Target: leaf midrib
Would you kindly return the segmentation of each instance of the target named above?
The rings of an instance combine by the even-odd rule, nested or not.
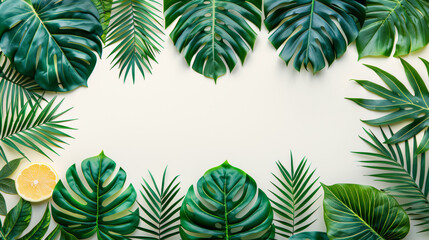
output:
[[[365,225],[376,235],[382,239],[384,238],[378,234],[371,226],[358,215],[347,205],[336,196],[329,188],[325,188],[326,190],[330,192],[332,196],[334,196],[337,201],[338,201],[344,206],[355,216]]]

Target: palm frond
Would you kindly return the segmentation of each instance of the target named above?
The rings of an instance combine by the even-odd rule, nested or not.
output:
[[[177,182],[178,175],[176,176],[169,182],[167,182],[166,177],[167,168],[165,168],[162,179],[161,185],[157,184],[152,174],[149,172],[152,184],[150,184],[143,178],[144,184],[142,184],[143,191],[140,192],[144,200],[144,205],[138,204],[145,214],[140,216],[141,221],[144,223],[144,227],[138,227],[138,229],[145,233],[145,236],[140,236],[132,237],[137,239],[158,240],[164,240],[175,236],[179,234],[180,218],[178,214],[183,196],[179,197],[178,195],[180,188],[180,182]]]
[[[408,140],[404,142],[403,150],[399,144],[390,144],[382,143],[389,140],[382,128],[380,128],[384,139],[381,142],[372,131],[365,130],[370,139],[359,137],[377,152],[354,152],[361,155],[368,156],[375,159],[361,161],[364,167],[374,169],[380,172],[369,175],[373,177],[378,181],[385,182],[393,185],[383,190],[388,192],[395,197],[404,199],[406,201],[402,205],[407,212],[416,220],[422,221],[417,225],[424,226],[423,231],[429,231],[429,203],[428,199],[429,189],[429,169],[426,163],[426,158],[425,153],[417,154],[417,142],[415,136],[411,145]],[[394,134],[389,126],[390,135]]]
[[[160,17],[159,15],[160,11],[158,8],[159,3],[154,0],[118,0],[113,2],[113,7],[112,11],[115,13],[108,30],[107,39],[107,46],[116,45],[108,57],[114,55],[112,62],[112,67],[119,66],[120,72],[120,76],[124,73],[124,82],[131,71],[133,82],[135,82],[135,74],[138,69],[145,78],[145,71],[151,72],[151,61],[157,62],[154,56],[160,52],[163,32],[159,21]]]
[[[1,114],[0,125],[0,142],[9,147],[23,156],[28,159],[19,146],[23,146],[31,149],[49,158],[46,152],[49,151],[57,154],[55,150],[50,146],[63,148],[58,144],[65,143],[61,138],[71,138],[64,130],[73,130],[73,128],[68,127],[64,124],[73,120],[74,119],[63,120],[59,120],[60,117],[70,109],[57,113],[60,107],[62,102],[54,105],[56,97],[48,102],[42,109],[39,105],[41,100],[38,100],[37,104],[31,105],[27,102],[24,106],[20,106],[18,110],[14,111],[11,107],[7,108],[5,112]],[[4,148],[0,145],[0,157],[5,161],[7,161]]]
[[[16,71],[8,58],[0,51],[0,97],[2,104],[1,108],[11,106],[15,110],[17,104],[23,106],[28,100],[30,104],[36,102],[42,96],[37,92],[44,90],[36,83],[34,79],[27,77]]]
[[[303,158],[296,169],[294,167],[294,160],[291,152],[291,167],[288,171],[280,161],[277,162],[277,166],[281,174],[280,176],[273,174],[278,183],[271,182],[275,188],[275,190],[270,192],[276,197],[271,200],[275,212],[279,217],[276,221],[276,234],[288,238],[295,234],[303,231],[316,221],[310,219],[317,209],[313,210],[312,207],[320,196],[315,197],[320,188],[320,184],[317,184],[319,177],[315,178],[313,177],[316,170],[310,170],[310,166],[307,165],[307,159]]]

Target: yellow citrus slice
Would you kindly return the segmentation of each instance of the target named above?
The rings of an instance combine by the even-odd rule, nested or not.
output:
[[[58,180],[58,176],[51,166],[44,163],[31,163],[21,170],[15,182],[18,195],[24,199],[31,202],[39,202],[47,199],[51,197],[53,191],[56,184]]]

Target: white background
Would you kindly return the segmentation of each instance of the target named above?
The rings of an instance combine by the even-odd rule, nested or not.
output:
[[[182,194],[210,168],[217,166],[226,160],[245,171],[255,179],[260,187],[267,192],[271,188],[272,172],[277,173],[275,162],[280,159],[288,167],[291,150],[297,162],[304,156],[308,157],[321,182],[329,185],[337,183],[355,183],[372,185],[381,188],[387,186],[367,176],[371,171],[362,167],[358,161],[363,159],[350,151],[372,150],[358,136],[366,136],[362,127],[378,130],[363,123],[359,120],[373,118],[381,114],[365,110],[344,97],[375,97],[349,79],[366,79],[380,82],[380,78],[362,64],[373,64],[392,73],[405,83],[405,76],[399,60],[394,58],[367,58],[359,61],[355,45],[351,45],[345,55],[328,68],[315,75],[304,70],[300,73],[293,68],[285,65],[269,42],[267,33],[264,28],[259,35],[253,52],[249,53],[244,66],[237,66],[232,73],[219,78],[217,84],[192,70],[175,48],[170,39],[165,36],[165,47],[157,57],[159,64],[154,64],[152,75],[147,75],[145,80],[139,76],[134,85],[129,78],[125,84],[119,77],[117,69],[110,70],[110,59],[106,59],[109,50],[105,51],[89,80],[87,88],[80,88],[67,94],[59,94],[59,98],[65,98],[62,109],[73,107],[66,117],[79,119],[70,124],[79,130],[71,132],[75,139],[68,140],[69,144],[58,150],[59,156],[52,155],[52,164],[63,180],[68,167],[85,159],[99,154],[102,150],[127,172],[129,181],[139,190],[142,177],[148,178],[148,169],[159,179],[164,168],[167,164],[169,177],[180,174]],[[429,48],[405,58],[427,79],[427,72],[418,57],[429,57]],[[407,240],[428,239],[429,234],[415,234],[421,229],[412,227]],[[32,226],[40,219],[45,203],[36,204],[32,221]],[[318,221],[309,230],[325,230],[321,208],[317,214]],[[51,162],[40,155],[30,153],[32,162]],[[16,196],[7,197],[9,210],[18,200]]]

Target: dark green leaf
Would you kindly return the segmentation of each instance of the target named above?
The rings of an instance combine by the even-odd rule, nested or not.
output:
[[[42,97],[37,93],[43,89],[37,84],[32,78],[24,76],[15,69],[13,65],[5,55],[0,51],[0,97],[2,104],[1,108],[9,108],[16,109],[19,105],[22,106],[28,101],[31,103],[35,103]]]
[[[124,74],[124,82],[130,72],[134,83],[136,71],[139,71],[145,78],[145,71],[151,72],[151,61],[156,62],[155,55],[160,52],[163,33],[159,22],[160,16],[159,3],[155,0],[118,0],[113,2],[113,10],[115,13],[108,31],[107,40],[108,46],[115,46],[109,56],[114,56],[112,60],[113,67],[119,65],[120,75]]]
[[[354,1],[344,0],[268,0],[264,1],[265,23],[269,32],[272,32],[269,39],[276,49],[282,48],[279,56],[288,64],[295,55],[294,66],[300,72],[302,65],[306,70],[311,63],[314,72],[318,72],[325,67],[325,61],[330,65],[345,53],[347,46],[357,38],[360,29],[365,19],[365,9],[364,0],[358,0]]]
[[[395,38],[397,38],[394,56],[403,56],[420,49],[427,45],[429,41],[429,21],[428,8],[423,5],[425,1],[415,0],[367,0],[366,20],[362,29],[357,39],[357,47],[360,58],[368,56],[390,56],[394,48],[395,42]]]
[[[89,189],[84,184],[80,178],[75,165],[73,165],[67,170],[66,177],[68,184],[72,191],[84,201],[76,200],[65,187],[61,179],[57,184],[53,193],[53,200],[59,208],[52,207],[52,214],[56,222],[66,231],[81,239],[89,238],[95,234],[97,234],[99,240],[110,239],[126,239],[125,235],[132,233],[137,227],[139,220],[139,214],[138,209],[132,212],[130,210],[136,199],[137,195],[131,183],[123,192],[122,189],[125,184],[126,174],[124,170],[120,168],[116,175],[112,176],[116,166],[115,162],[102,153],[95,157],[84,160],[81,165],[81,169]],[[73,212],[72,216],[69,212]],[[120,218],[117,214],[121,214]]]
[[[101,56],[102,44],[100,38],[103,32],[97,10],[91,0],[15,0],[13,1],[6,1],[0,5],[0,47],[6,56],[11,60],[17,71],[35,80],[43,89],[53,91],[68,91],[80,86],[87,86],[87,80],[95,66],[97,59],[96,52]]]
[[[258,189],[256,183],[251,177],[241,170],[231,166],[226,162],[220,166],[210,169],[199,179],[195,193],[194,186],[190,187],[182,205],[180,213],[181,221],[180,235],[183,240],[192,239],[245,239],[264,240],[272,237],[274,233],[273,218],[273,212],[268,199],[262,190]]]
[[[49,227],[50,221],[51,215],[50,217],[49,205],[47,205],[45,212],[41,220],[32,230],[22,237],[17,240],[40,240],[44,236],[47,231]]]
[[[9,178],[4,178],[6,179],[0,179],[0,191],[10,194],[17,194],[15,186],[15,182],[14,180]]]
[[[4,240],[14,240],[21,235],[28,226],[30,222],[32,210],[30,203],[24,200],[20,199],[18,203],[6,216],[2,229],[1,234]]]
[[[0,171],[0,179],[3,179],[8,177],[13,174],[18,167],[22,159],[23,158],[19,158],[11,161],[8,161],[3,167]]]
[[[315,196],[320,188],[320,184],[314,185],[318,182],[318,177],[313,179],[314,171],[310,171],[310,168],[307,164],[307,159],[303,158],[296,169],[294,167],[294,163],[292,153],[291,154],[290,172],[288,171],[280,161],[277,162],[277,166],[281,174],[280,177],[274,174],[273,174],[277,181],[273,183],[274,188],[271,192],[274,194],[275,198],[271,199],[273,205],[274,211],[278,216],[279,220],[276,225],[276,232],[280,235],[288,238],[300,231],[303,231],[309,227],[314,221],[308,221],[315,211],[310,209],[315,203],[320,196]]]
[[[384,139],[379,140],[373,132],[366,131],[370,140],[365,140],[379,155],[369,152],[358,152],[359,155],[372,157],[370,160],[362,161],[364,167],[378,170],[376,174],[370,174],[378,181],[389,183],[389,187],[385,189],[389,194],[398,198],[404,199],[403,206],[408,213],[415,219],[426,219],[418,223],[426,228],[421,231],[429,231],[429,169],[426,163],[425,153],[418,155],[416,147],[417,143],[415,137],[413,140],[413,149],[406,140],[403,150],[399,144],[381,144],[388,138],[382,128],[381,130]]]
[[[289,240],[330,240],[325,232],[303,232],[298,234],[297,234],[290,237]]]
[[[238,58],[243,63],[249,51],[253,48],[257,34],[248,23],[250,22],[260,29],[261,25],[261,18],[262,0],[164,0],[164,10],[166,21],[166,27],[170,26],[178,18],[177,23],[171,33],[170,36],[179,52],[183,53],[188,64],[197,72],[215,80],[226,73],[227,69],[231,72],[237,64]]]
[[[413,94],[406,88],[404,84],[395,77],[387,72],[380,69],[374,66],[367,66],[371,69],[384,81],[388,88],[369,81],[357,80],[359,84],[369,91],[385,99],[382,100],[374,100],[354,98],[349,99],[367,109],[385,112],[388,111],[392,113],[376,119],[363,121],[369,124],[378,126],[392,124],[407,121],[412,121],[386,140],[390,144],[395,144],[411,138],[420,132],[427,129],[429,125],[429,93],[424,81],[415,69],[407,62],[401,59],[408,81],[414,93]],[[418,149],[418,154],[429,150],[429,135],[426,133]],[[422,59],[425,65],[429,67],[429,64],[426,60]]]
[[[324,216],[327,229],[327,233],[330,239],[343,239],[347,240],[360,239],[402,239],[409,233],[410,224],[408,216],[395,199],[389,195],[370,186],[366,186],[353,184],[339,184],[328,186],[321,184],[325,192],[324,203]]]
[[[5,216],[7,213],[7,207],[6,202],[2,194],[0,192],[0,215],[1,215]]]
[[[101,25],[103,29],[103,34],[101,37],[102,40],[105,41],[111,17],[112,5],[113,0],[91,0],[94,4],[96,7],[99,14],[99,18]]]
[[[23,146],[31,149],[49,158],[46,152],[49,151],[55,153],[57,152],[51,147],[57,147],[61,148],[60,144],[65,142],[59,138],[67,138],[71,137],[63,130],[73,130],[64,124],[73,120],[59,120],[62,114],[66,113],[69,109],[62,112],[57,112],[62,102],[55,105],[55,98],[47,103],[47,105],[41,108],[39,107],[40,101],[36,104],[30,106],[28,102],[21,108],[17,111],[13,111],[9,108],[4,115],[1,115],[0,124],[0,141],[26,158],[26,156],[19,146]],[[5,161],[7,161],[3,148],[0,145],[0,157]]]

